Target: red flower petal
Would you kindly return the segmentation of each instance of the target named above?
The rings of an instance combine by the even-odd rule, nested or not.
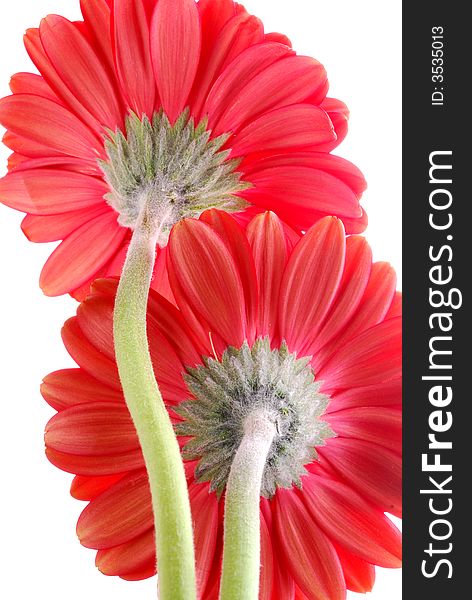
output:
[[[0,195],[3,203],[17,210],[37,215],[51,215],[57,213],[64,213],[90,207],[99,204],[105,205],[103,196],[107,193],[108,187],[104,182],[92,177],[73,172],[61,171],[54,169],[37,169],[39,170],[15,171],[0,180]]]
[[[298,149],[308,147],[315,147],[319,144],[333,139],[335,135],[331,122],[326,112],[318,107],[307,104],[296,104],[280,108],[264,114],[240,131],[228,144],[232,151],[231,157],[242,157],[251,152],[282,151],[289,149]]]
[[[62,102],[67,107],[85,124],[94,132],[97,134],[96,143],[100,140],[99,136],[101,131],[100,123],[86,109],[65,84],[53,66],[43,47],[40,37],[39,29],[33,28],[27,30],[24,39],[24,43],[29,56],[57,97],[57,102],[62,105]]]
[[[196,119],[200,121],[202,108],[212,86],[225,67],[242,52],[254,44],[262,42],[263,38],[263,26],[259,19],[250,15],[245,11],[228,20],[214,41],[209,56],[202,56],[198,73],[196,77],[192,94],[192,112]],[[206,33],[202,22],[202,42],[204,42]],[[196,6],[200,7],[201,2]]]
[[[118,278],[120,277],[125,263],[126,257],[128,253],[130,240],[130,235],[129,239],[125,240],[125,241],[121,248],[115,255],[112,260],[108,263],[106,272],[105,277],[110,278]]]
[[[156,259],[151,284],[151,288],[155,290],[170,302],[175,305],[175,300],[170,284],[167,269],[167,245],[165,248],[156,248]],[[118,274],[121,275],[121,270]]]
[[[365,386],[377,384],[398,377],[401,372],[401,319],[397,318],[385,321],[373,327],[353,338],[338,351],[333,356],[318,372],[318,379],[324,382],[323,390],[345,389],[357,386]]]
[[[148,336],[150,341],[149,348],[155,375],[157,379],[163,395],[166,402],[179,403],[188,397],[188,391],[182,377],[182,373],[185,371],[184,367],[177,354],[171,345],[158,329],[154,320],[148,320]]]
[[[330,463],[344,480],[356,489],[359,493],[385,511],[401,517],[402,468],[400,456],[378,445],[355,439],[336,438],[335,440],[328,440],[327,445],[319,448],[320,455]]]
[[[151,61],[148,22],[142,1],[114,0],[113,27],[113,37],[115,48],[115,56],[117,73],[122,89],[123,95],[132,111],[140,118],[145,113],[150,119],[154,112],[156,96],[156,86]]]
[[[151,561],[155,561],[155,540],[154,527],[130,541],[120,545],[110,548],[99,550],[97,554],[95,563],[98,569],[104,574],[110,576],[121,576],[135,572],[140,571],[148,565]]]
[[[58,413],[47,424],[45,434],[45,442],[47,447],[60,452],[84,456],[96,456],[121,454],[133,451],[139,448],[139,441],[127,407],[121,404],[95,402],[74,406]]]
[[[201,35],[198,11],[194,0],[159,0],[151,23],[152,57],[153,67],[163,109],[172,124],[174,123],[185,107],[196,75],[200,55]]]
[[[260,516],[261,532],[261,560],[260,583],[259,600],[270,600],[272,595],[273,582],[274,576],[274,561],[271,534],[262,511]]]
[[[346,344],[356,335],[369,328],[381,322],[384,318],[395,292],[396,282],[396,275],[389,263],[373,263],[369,280],[362,299],[347,326],[334,337],[323,347],[317,346],[316,351],[313,351],[314,358],[313,363],[315,370],[319,369],[333,353]]]
[[[66,321],[62,330],[62,336],[64,344],[67,350],[76,363],[80,366],[89,374],[102,383],[112,388],[121,392],[121,387],[116,364],[93,346],[87,339],[78,325],[76,316]]]
[[[39,96],[58,102],[58,97],[51,89],[44,79],[44,78],[36,74],[30,73],[17,73],[10,79],[10,88],[13,94],[31,94]]]
[[[77,405],[94,402],[124,402],[123,398],[121,393],[100,382],[82,369],[64,369],[50,374],[45,377],[41,386],[41,393],[44,399],[54,408],[58,411]]]
[[[209,49],[211,49],[218,33],[224,25],[235,13],[236,6],[233,0],[200,0],[197,5],[204,32],[203,40],[207,42]]]
[[[117,475],[95,477],[83,476],[79,475],[75,476],[72,482],[70,493],[73,498],[84,501],[90,501],[98,496],[122,478],[124,474],[119,474]]]
[[[338,557],[331,543],[311,517],[308,511],[297,496],[291,491],[279,489],[275,498],[275,524],[280,546],[284,558],[296,583],[309,600],[344,600],[346,596],[343,574]]]
[[[367,562],[384,567],[393,568],[401,566],[401,534],[389,519],[381,512],[373,509],[364,499],[347,486],[339,482],[316,475],[312,475],[303,479],[303,490],[301,494],[312,516],[328,536],[346,549]]]
[[[217,548],[215,552],[215,557],[207,586],[203,594],[199,598],[199,600],[219,600],[220,594],[219,594],[221,570],[222,566],[223,538],[223,534],[220,527],[218,533],[217,544]]]
[[[97,208],[88,208],[70,212],[44,216],[39,216],[30,214],[26,215],[21,224],[21,228],[28,240],[35,242],[49,242],[61,240],[65,238],[78,228],[91,220],[112,210],[106,205],[97,205]]]
[[[355,317],[349,324],[345,332],[343,332],[343,341],[367,328],[377,324],[385,318],[388,309],[394,297],[397,280],[395,272],[389,263],[374,263],[372,266],[372,272],[361,303]]]
[[[51,160],[60,157],[60,153],[59,152],[39,143],[27,139],[21,136],[15,134],[8,130],[3,137],[1,141],[17,155],[17,156],[12,159],[14,168],[18,168],[18,163],[21,166],[30,159],[34,159],[38,160],[43,159],[48,154]]]
[[[117,289],[119,282],[118,276],[111,278],[104,278],[98,279],[93,283],[91,291],[91,295],[98,296],[102,296],[110,298],[114,298],[116,294]]]
[[[256,271],[253,257],[247,237],[241,228],[231,216],[224,212],[219,210],[209,210],[201,215],[200,220],[210,225],[214,231],[219,235],[231,254],[240,276],[245,299],[247,331],[246,332],[246,340],[251,344],[254,340],[258,310],[258,291]]]
[[[216,135],[230,132],[232,129],[224,130],[219,126],[215,129],[216,124],[223,114],[227,106],[239,96],[247,82],[284,57],[294,53],[286,47],[275,43],[262,43],[249,48],[238,56],[231,64],[230,68],[226,68],[214,84],[209,94],[202,113],[209,116],[209,125]]]
[[[393,299],[390,307],[386,315],[385,314],[385,319],[388,319],[402,316],[402,292],[396,292]]]
[[[346,104],[338,99],[334,98],[327,97],[323,100],[322,105],[324,110],[331,114],[341,114],[347,119],[349,119],[350,113],[348,108]]]
[[[325,152],[330,152],[339,145],[346,137],[348,130],[349,111],[346,105],[342,101],[332,98],[325,98],[320,105],[328,114],[333,124],[337,136],[335,140],[320,146],[318,151]]]
[[[374,566],[366,562],[339,546],[335,545],[336,551],[340,560],[346,583],[347,589],[355,592],[364,594],[372,591],[375,581],[375,570]]]
[[[121,454],[88,456],[65,453],[56,450],[52,448],[47,447],[45,452],[48,459],[54,466],[66,472],[86,476],[104,476],[120,474],[130,471],[134,471],[145,467],[143,457],[140,449]]]
[[[336,136],[335,140],[333,141],[321,144],[316,148],[317,151],[322,152],[331,152],[339,146],[345,139],[347,135],[348,131],[348,119],[341,115],[334,115],[328,112],[328,115],[333,125]],[[363,231],[353,231],[353,233],[360,233]],[[320,107],[324,108],[322,102]]]
[[[257,335],[274,337],[277,325],[278,307],[276,300],[279,296],[281,282],[287,259],[287,251],[283,227],[279,219],[272,213],[267,212],[253,219],[247,229],[247,235],[253,253],[259,287],[259,313],[257,321]]]
[[[333,395],[327,410],[327,412],[333,412],[347,408],[366,407],[372,406],[401,407],[402,401],[402,381],[400,377],[392,380],[382,383],[364,387],[358,387],[347,389]]]
[[[122,110],[116,97],[115,90],[106,70],[88,42],[71,22],[64,18],[56,15],[51,15],[43,19],[40,28],[40,37],[44,48],[55,69],[64,83],[84,107],[103,125],[113,130],[122,126]]]
[[[120,576],[123,580],[128,581],[139,581],[144,580],[153,576],[156,575],[156,567],[155,560],[150,561],[144,566],[140,570],[130,573],[124,574]]]
[[[173,349],[179,357],[183,365],[192,367],[201,364],[201,357],[196,348],[197,343],[180,311],[161,296],[151,291],[148,304],[148,319],[153,320],[160,331],[171,345]]]
[[[343,225],[337,218],[329,217],[316,224],[300,241],[290,256],[285,272],[281,287],[279,311],[280,336],[287,341],[290,349],[304,355],[303,349],[307,346],[307,332],[314,336],[331,305],[341,279],[345,253],[345,239]]]
[[[281,166],[260,170],[244,177],[254,186],[243,191],[240,195],[250,202],[265,209],[277,211],[280,215],[289,217],[289,222],[303,229],[307,228],[316,220],[327,214],[333,214],[342,218],[359,218],[362,213],[357,197],[351,189],[339,179],[323,171],[306,167],[290,166]]]
[[[152,505],[148,479],[146,471],[128,475],[91,502],[83,511],[78,521],[77,528],[77,533],[82,544],[88,548],[102,549],[123,544],[130,541],[149,530],[153,525]]]
[[[388,448],[394,452],[401,453],[402,437],[402,414],[400,410],[381,407],[365,407],[342,410],[325,416],[338,437],[349,438],[355,438],[371,442],[382,446]]]
[[[174,268],[176,277],[182,287],[182,291],[173,289],[177,300],[182,292],[189,303],[229,345],[240,347],[246,337],[246,326],[245,303],[240,276],[231,254],[222,240],[210,227],[201,221],[185,220],[175,225],[169,242],[169,257]]]
[[[236,6],[233,0],[200,0],[197,4],[197,8],[199,13],[201,26],[201,52],[199,73],[196,79],[196,86],[201,76],[209,70],[208,64],[212,57],[217,43],[216,41],[222,30],[229,20],[236,15]]]
[[[150,21],[152,17],[152,15],[156,5],[156,0],[142,0],[148,21]],[[111,2],[114,0],[110,0]]]
[[[43,268],[40,279],[40,284],[45,294],[51,296],[58,296],[77,288],[108,262],[119,248],[127,234],[127,230],[119,226],[116,220],[116,213],[109,213],[95,218],[76,230],[60,244],[50,257]],[[67,264],[67,270],[63,266]]]
[[[339,291],[327,316],[323,326],[310,347],[309,354],[315,356],[328,341],[334,340],[333,344],[337,344],[337,335],[355,314],[363,296],[370,277],[372,266],[372,252],[365,238],[357,236],[350,236],[346,241],[346,255],[344,271],[339,288]]]
[[[277,559],[274,563],[274,576],[271,600],[282,600],[280,599],[294,600],[296,591],[294,579],[290,573],[285,562]],[[282,551],[280,549],[280,544],[277,544],[276,536],[272,535],[275,540],[271,543],[275,544],[274,551],[274,555],[278,557],[282,556]]]
[[[218,528],[218,501],[214,493],[210,493],[208,485],[195,483],[189,486],[189,494],[192,511],[194,526],[194,532],[195,552],[197,575],[197,589],[202,593],[208,582],[211,571],[215,553]]]
[[[61,171],[73,172],[102,179],[103,175],[97,163],[96,159],[82,159],[54,154],[54,150],[46,149],[50,156],[45,156],[43,150],[47,147],[43,147],[41,155],[35,158],[27,156],[22,157],[20,164],[15,165],[15,172],[42,168],[56,168]],[[8,133],[9,140],[13,137],[20,143],[32,144],[27,140]]]
[[[227,132],[235,132],[243,125],[265,112],[289,105],[303,102],[311,95],[319,90],[322,97],[325,90],[326,80],[326,71],[318,61],[307,57],[297,56],[289,56],[267,67],[248,81],[243,83],[243,87],[238,95],[233,97],[223,112],[215,131],[216,134]]]
[[[48,99],[28,94],[9,96],[0,100],[0,123],[15,134],[64,154],[86,159],[97,158],[103,149],[89,129],[64,107]]]
[[[93,345],[97,349],[113,361],[115,357],[113,335],[113,321],[114,299],[96,295],[88,298],[79,305],[77,312],[77,321],[81,330],[86,337]]]
[[[112,51],[111,28],[111,12],[106,0],[80,0],[81,11],[90,37],[93,43],[93,48],[100,57],[115,81],[114,73],[115,75],[114,60]]]
[[[220,336],[214,331],[201,315],[197,315],[192,307],[189,303],[177,276],[176,272],[172,265],[169,248],[168,246],[167,256],[168,272],[170,286],[177,305],[193,334],[196,341],[196,346],[202,356],[210,356],[214,354],[213,350],[215,341],[215,337],[219,341],[226,347]]]
[[[244,160],[241,169],[245,174],[256,172],[263,170],[288,167],[299,167],[323,172],[339,180],[347,186],[357,198],[360,198],[367,185],[364,177],[361,171],[352,163],[340,157],[322,152],[306,151],[301,151],[281,154],[277,154],[261,159],[255,158],[250,155]]]
[[[69,292],[72,298],[73,298],[79,302],[81,302],[88,297],[92,283],[98,278],[104,277],[106,273],[106,269],[105,266],[93,273],[94,274],[77,288],[75,288]]]
[[[265,34],[265,41],[269,42],[270,41],[279,43],[287,46],[291,48],[292,44],[290,40],[286,35],[276,32],[273,32]]]
[[[7,161],[7,167],[9,172],[13,171],[19,167],[25,162],[29,160],[29,158],[20,154],[16,152],[12,152],[8,158]],[[4,139],[7,134],[5,134],[4,138],[1,140],[4,141]]]

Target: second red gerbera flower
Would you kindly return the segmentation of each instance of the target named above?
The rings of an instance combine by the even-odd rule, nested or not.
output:
[[[347,109],[343,103],[326,97],[328,86],[325,69],[316,60],[294,54],[285,35],[265,33],[261,22],[231,0],[113,0],[81,0],[84,22],[73,23],[54,14],[44,19],[38,29],[30,29],[25,36],[26,47],[41,76],[22,72],[11,78],[12,95],[0,101],[0,122],[8,129],[3,141],[13,150],[9,165],[10,172],[0,183],[0,201],[27,214],[22,229],[33,242],[63,240],[46,263],[41,276],[41,287],[50,296],[69,292],[82,299],[95,277],[120,274],[129,241],[132,217],[140,207],[140,198],[153,192],[157,200],[165,196],[166,205],[157,212],[166,221],[159,243],[165,247],[170,226],[183,216],[196,216],[213,205],[233,212],[248,208],[240,217],[247,221],[254,212],[271,208],[297,230],[305,230],[325,214],[339,215],[349,232],[361,231],[367,222],[358,201],[366,185],[361,173],[350,163],[329,153],[346,135]],[[157,262],[156,287],[161,286],[165,264],[165,252]],[[146,146],[137,143],[145,131]],[[180,116],[180,128],[174,127]]]
[[[286,235],[280,221],[270,213],[255,217],[245,232],[231,216],[212,210],[198,220],[185,220],[174,229],[169,246],[169,274],[178,308],[152,292],[147,313],[151,355],[155,358],[155,373],[172,418],[181,433],[194,520],[200,598],[211,600],[218,597],[222,541],[222,503],[219,499],[240,436],[241,420],[251,409],[263,407],[273,415],[278,429],[264,474],[261,503],[262,572],[260,597],[266,600],[343,600],[347,588],[361,593],[372,589],[375,565],[397,568],[400,564],[400,534],[383,513],[401,514],[401,303],[395,292],[395,275],[388,263],[372,263],[371,250],[362,236],[345,237],[340,220],[324,218],[302,238]],[[81,368],[57,372],[45,378],[43,396],[58,412],[46,429],[47,456],[55,465],[77,475],[72,486],[73,496],[90,502],[79,519],[78,534],[84,545],[98,550],[97,564],[104,573],[137,580],[155,573],[152,512],[148,483],[137,438],[123,398],[114,359],[112,320],[116,281],[106,280],[94,284],[92,295],[79,307],[77,316],[67,322],[62,333],[67,348]]]

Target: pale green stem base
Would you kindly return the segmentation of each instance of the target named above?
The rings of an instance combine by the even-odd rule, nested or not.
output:
[[[260,559],[260,494],[262,479],[268,454],[276,432],[275,423],[262,411],[258,411],[247,418],[242,442],[235,456],[231,469],[226,490],[224,530],[224,550],[220,600],[257,600],[259,593]]]
[[[137,431],[148,473],[152,497],[156,534],[156,553],[158,561],[159,599],[164,600],[196,600],[195,565],[191,514],[185,475],[179,447],[171,422],[155,379],[148,347],[146,320],[148,294],[155,258],[155,244],[158,232],[151,231],[145,216],[134,232],[116,297],[114,320],[114,335],[116,358],[125,398]]]

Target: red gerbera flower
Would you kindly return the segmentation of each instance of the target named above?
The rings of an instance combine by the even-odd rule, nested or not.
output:
[[[170,280],[177,306],[151,291],[148,310],[149,345],[159,386],[181,437],[194,520],[199,596],[207,600],[218,597],[223,532],[221,496],[241,431],[241,418],[262,398],[277,414],[277,433],[265,469],[261,500],[261,599],[341,600],[347,591],[368,592],[374,583],[374,565],[397,568],[400,564],[400,534],[384,513],[401,514],[401,304],[392,267],[385,263],[373,263],[370,248],[362,236],[345,237],[342,223],[334,217],[323,218],[302,237],[287,234],[274,213],[259,214],[244,230],[231,216],[219,211],[208,211],[198,220],[184,220],[173,228],[168,254]],[[89,502],[78,522],[78,536],[84,545],[98,550],[96,562],[101,572],[133,580],[155,574],[152,511],[147,477],[133,425],[124,402],[114,358],[112,319],[117,280],[96,281],[91,294],[64,327],[62,339],[80,368],[58,371],[45,378],[42,390],[45,399],[58,411],[46,428],[47,457],[59,468],[75,474],[71,495]]]
[[[26,49],[41,75],[18,73],[11,80],[12,95],[0,101],[0,122],[8,129],[3,141],[13,151],[9,163],[9,173],[0,183],[0,201],[27,214],[21,227],[28,238],[36,243],[63,240],[45,265],[39,282],[47,295],[70,293],[82,299],[95,277],[120,274],[130,236],[129,227],[141,194],[158,191],[179,208],[168,219],[170,224],[183,216],[197,216],[205,209],[217,206],[231,211],[272,209],[297,230],[305,230],[326,213],[341,216],[349,232],[362,231],[367,221],[358,201],[366,185],[361,173],[350,163],[329,153],[346,135],[348,109],[343,103],[326,97],[328,86],[325,69],[317,60],[294,54],[285,35],[265,33],[261,22],[231,0],[80,0],[84,21],[73,23],[55,14],[45,18],[38,29],[29,29],[25,37]],[[162,253],[157,265],[156,287],[161,285],[166,253]],[[169,226],[159,243],[165,247]]]

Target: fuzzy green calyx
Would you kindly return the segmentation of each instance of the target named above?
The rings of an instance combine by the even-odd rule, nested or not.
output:
[[[267,458],[260,494],[270,498],[278,487],[289,488],[293,485],[301,486],[301,478],[306,472],[305,465],[317,458],[316,446],[324,445],[326,439],[335,435],[327,423],[320,418],[325,411],[330,398],[319,391],[321,383],[315,381],[314,373],[309,365],[309,358],[298,359],[296,355],[289,352],[284,342],[279,349],[272,350],[268,338],[257,340],[251,348],[245,342],[240,349],[230,347],[224,353],[220,361],[207,357],[205,365],[189,370],[185,377],[188,387],[196,399],[181,403],[175,410],[184,420],[176,426],[177,433],[192,438],[183,449],[184,458],[192,460],[199,459],[196,476],[199,481],[211,482],[211,489],[220,494],[224,491],[235,454],[243,440],[245,424],[249,416],[262,411],[275,424],[276,434]]]
[[[135,229],[144,209],[149,225],[159,233],[157,241],[160,246],[166,246],[172,225],[186,217],[197,217],[207,209],[217,208],[230,212],[242,211],[248,204],[235,194],[251,186],[240,180],[240,175],[237,171],[239,160],[228,160],[229,150],[221,150],[228,138],[228,133],[212,140],[206,119],[196,126],[187,108],[172,126],[163,110],[154,114],[151,122],[146,115],[140,120],[134,113],[126,118],[126,135],[120,131],[110,132],[104,145],[109,159],[99,162],[111,191],[107,196],[107,201],[119,214],[119,224]]]

